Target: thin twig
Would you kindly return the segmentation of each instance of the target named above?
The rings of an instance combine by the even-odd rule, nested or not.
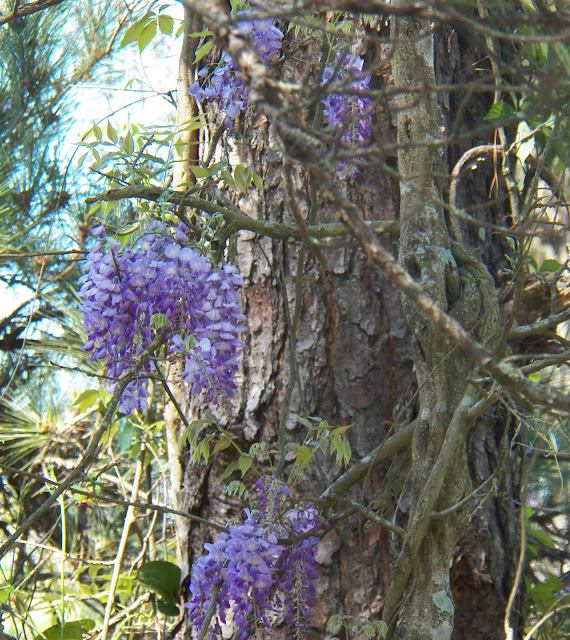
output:
[[[70,492],[93,499],[96,502],[102,502],[119,506],[132,506],[144,510],[154,511],[159,513],[177,515],[207,526],[215,529],[218,531],[227,533],[230,531],[225,527],[208,520],[195,515],[168,507],[151,503],[136,501],[125,500],[104,496],[85,490],[74,487],[68,487]],[[0,468],[15,475],[20,475],[38,480],[43,483],[58,487],[59,483],[43,476],[42,475],[20,470],[0,462]]]
[[[523,640],[530,640],[535,631],[541,627],[550,617],[559,612],[570,608],[570,604],[566,604],[558,607],[550,611],[543,616],[532,626],[528,632],[524,637]]]
[[[217,598],[219,594],[221,588],[221,584],[217,584],[212,588],[211,599],[203,621],[198,634],[197,640],[204,640],[208,631],[211,621],[215,613],[217,604]]]
[[[114,562],[113,570],[109,586],[101,635],[103,640],[106,640],[110,624],[110,620],[121,570],[130,531],[132,524],[136,521],[134,507],[129,506],[125,515],[122,532]],[[144,437],[141,442],[139,455],[136,466],[131,492],[131,501],[137,501],[142,476],[144,459],[146,451],[146,445]]]
[[[406,534],[406,530],[401,527],[380,516],[375,512],[368,508],[352,500],[340,496],[336,496],[333,494],[330,499],[340,503],[351,507],[355,511],[359,513],[369,520],[395,533],[403,538]]]
[[[514,605],[525,563],[526,547],[526,507],[528,487],[528,478],[536,456],[529,461],[523,461],[524,466],[521,481],[522,488],[521,503],[519,509],[519,520],[520,540],[519,555],[517,563],[516,571],[512,586],[510,590],[505,610],[504,621],[505,640],[512,640],[514,636],[514,631],[513,627],[510,623],[510,618]]]

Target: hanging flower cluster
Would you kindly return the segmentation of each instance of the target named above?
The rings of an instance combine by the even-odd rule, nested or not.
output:
[[[235,387],[233,379],[243,345],[238,339],[239,333],[245,330],[238,291],[243,282],[232,265],[224,264],[220,270],[213,269],[208,259],[184,244],[188,242],[187,229],[181,224],[172,236],[163,225],[152,227],[130,247],[106,236],[103,226],[91,230],[95,240],[88,251],[79,293],[83,299],[81,307],[88,339],[83,349],[92,353],[90,360],[103,359],[111,392],[132,362],[150,343],[154,337],[153,327],[166,326],[165,346],[167,359],[182,363],[181,375],[193,394],[203,394],[209,401],[231,396]],[[127,415],[134,410],[147,408],[147,375],[151,370],[150,362],[146,362],[138,378],[129,383],[121,397],[118,409]]]
[[[232,122],[240,112],[245,110],[249,104],[249,99],[246,87],[231,56],[224,52],[221,60],[212,72],[207,66],[199,70],[198,75],[200,80],[192,83],[188,90],[198,103],[215,102],[219,111],[225,114],[224,123],[227,128],[231,128]],[[244,19],[238,22],[238,31],[244,37],[252,40],[255,50],[268,67],[280,50],[283,33],[273,23],[270,18],[251,20]]]
[[[258,508],[253,513],[245,509],[246,519],[239,525],[230,527],[229,532],[221,534],[215,543],[203,545],[209,554],[198,559],[193,567],[190,589],[193,598],[186,604],[196,635],[200,630],[212,598],[216,595],[216,613],[210,623],[210,640],[221,637],[221,624],[233,623],[237,630],[239,640],[246,640],[259,630],[268,635],[273,625],[278,623],[286,625],[289,638],[304,638],[308,629],[309,613],[315,592],[315,583],[318,578],[316,556],[318,537],[312,536],[289,545],[279,543],[280,539],[318,530],[322,525],[316,509],[310,505],[284,511],[284,504],[290,493],[288,488],[274,480],[268,481],[261,479],[255,484],[258,491]]]
[[[372,120],[374,113],[371,99],[361,94],[367,90],[370,80],[370,76],[362,75],[363,61],[362,57],[352,54],[345,54],[340,61],[338,57],[334,64],[325,67],[322,77],[322,84],[333,82],[337,83],[342,82],[346,89],[346,93],[330,93],[323,100],[326,124],[337,134],[342,145],[363,148],[369,143],[371,138]],[[354,164],[344,160],[337,166],[337,170],[342,177],[360,174],[360,169]]]

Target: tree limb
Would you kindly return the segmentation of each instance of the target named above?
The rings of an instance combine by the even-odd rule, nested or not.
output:
[[[192,207],[209,214],[221,213],[227,224],[232,224],[236,230],[245,230],[269,237],[281,239],[293,238],[299,240],[304,240],[308,236],[312,238],[329,238],[350,235],[345,226],[340,223],[334,223],[306,225],[305,229],[300,229],[298,225],[293,224],[264,221],[252,218],[235,207],[230,207],[184,193],[152,186],[133,185],[125,188],[113,189],[86,199],[87,205],[102,201],[115,201],[131,198],[162,202]],[[366,223],[366,226],[376,233],[399,232],[399,222],[379,220]]]
[[[367,475],[370,471],[383,462],[390,459],[399,451],[410,444],[417,421],[414,420],[399,430],[393,435],[363,458],[354,464],[321,494],[320,500],[332,499],[345,493],[355,484]]]
[[[60,4],[64,1],[62,0],[40,0],[36,2],[26,4],[21,6],[17,5],[11,13],[0,17],[0,26],[21,18]]]

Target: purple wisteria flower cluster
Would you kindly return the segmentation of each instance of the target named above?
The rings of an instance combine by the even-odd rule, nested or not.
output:
[[[245,110],[249,104],[247,88],[240,76],[232,57],[224,51],[221,60],[213,70],[205,66],[197,72],[200,80],[192,83],[188,90],[198,103],[214,102],[221,113],[225,114],[224,123],[228,129],[232,127],[232,122],[240,112]],[[238,31],[243,37],[250,38],[256,51],[268,67],[281,49],[283,35],[270,18],[250,20],[245,19],[238,22]]]
[[[95,241],[88,251],[79,293],[83,299],[81,307],[88,339],[83,349],[92,353],[90,361],[103,359],[111,393],[134,360],[154,339],[153,326],[165,326],[165,349],[168,360],[181,362],[182,368],[181,377],[189,386],[192,394],[203,394],[206,399],[216,401],[232,395],[235,385],[233,381],[243,344],[237,337],[244,329],[238,289],[244,283],[232,265],[224,264],[220,270],[213,269],[209,260],[188,246],[187,228],[181,223],[172,235],[164,225],[154,224],[130,246],[107,236],[102,225],[92,230]],[[151,364],[147,360],[137,378],[129,383],[120,399],[119,410],[127,415],[134,410],[147,408],[147,387]]]
[[[196,636],[204,622],[212,597],[216,596],[216,612],[210,623],[210,640],[221,637],[221,624],[233,624],[240,640],[270,634],[271,628],[281,623],[288,629],[287,637],[300,639],[305,637],[308,627],[310,610],[315,592],[315,583],[318,578],[316,556],[318,537],[313,535],[292,544],[284,544],[279,540],[320,529],[322,524],[316,509],[308,503],[299,509],[285,509],[290,492],[286,486],[274,480],[260,480],[256,484],[258,495],[257,509],[252,512],[245,509],[246,519],[241,524],[230,527],[229,532],[221,534],[215,543],[203,545],[209,554],[198,559],[193,567],[190,589],[192,597],[187,605]]]
[[[374,109],[370,98],[361,94],[367,90],[371,76],[362,74],[363,60],[360,56],[352,54],[344,54],[341,60],[337,59],[333,65],[327,65],[322,75],[321,84],[333,83],[342,83],[345,88],[346,93],[330,93],[323,100],[326,123],[338,136],[341,146],[363,148],[370,142]],[[336,168],[342,178],[360,174],[359,168],[353,163],[342,160]]]

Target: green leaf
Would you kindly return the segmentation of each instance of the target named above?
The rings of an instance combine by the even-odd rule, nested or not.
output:
[[[200,115],[191,118],[181,124],[177,129],[177,131],[185,131],[190,132],[198,129],[202,127],[206,124]]]
[[[216,444],[213,450],[213,454],[217,453],[228,448],[231,444],[231,439],[225,436],[224,436],[220,438],[220,439]]]
[[[153,315],[150,319],[150,324],[151,328],[156,328],[158,329],[166,327],[170,325],[170,321],[168,317],[162,313],[158,313]]]
[[[131,43],[137,40],[142,29],[147,19],[147,16],[145,16],[131,25],[130,26],[125,33],[120,43],[119,48],[122,48]]]
[[[310,460],[312,455],[312,450],[307,446],[303,445],[298,447],[296,457],[296,463],[300,465],[307,465]]]
[[[194,455],[197,460],[199,460],[201,456],[207,465],[208,464],[211,451],[210,450],[210,446],[209,444],[210,438],[206,437],[203,441],[199,443],[195,450]]]
[[[352,425],[346,425],[348,426],[337,427],[333,429],[331,433],[334,434],[344,434],[347,430],[351,428]]]
[[[178,606],[171,600],[157,599],[156,604],[158,609],[163,615],[170,616],[178,616],[180,612]]]
[[[485,121],[491,123],[495,123],[504,122],[510,119],[515,115],[515,111],[513,107],[507,103],[503,101],[499,101],[492,106],[488,113],[483,119]]]
[[[245,494],[247,494],[247,488],[240,480],[236,480],[229,483],[225,491],[228,496],[232,496],[237,495],[240,499]]]
[[[254,184],[259,191],[263,190],[263,181],[259,174],[254,170],[252,170],[252,179]]]
[[[249,455],[245,454],[241,455],[238,461],[238,467],[241,472],[243,478],[247,472],[251,467],[253,463],[253,459]]]
[[[351,447],[349,442],[348,439],[344,438],[343,447],[342,451],[343,455],[344,465],[347,466],[350,462],[352,452],[351,451]]]
[[[210,174],[208,169],[198,166],[190,166],[191,170],[195,176],[195,177],[199,179],[208,177]]]
[[[81,154],[78,159],[77,161],[77,165],[78,169],[82,164],[88,153],[89,152],[84,152],[86,153]]]
[[[354,34],[358,33],[358,29],[353,21],[347,20],[342,20],[337,26],[339,30],[345,34],[354,36]]]
[[[313,428],[312,427],[312,423],[309,420],[298,415],[296,415],[297,420],[304,426],[309,429]]]
[[[99,142],[102,138],[102,130],[94,121],[92,130],[93,134]]]
[[[545,547],[550,548],[555,548],[556,545],[554,540],[549,532],[541,528],[533,528],[529,532],[529,537],[536,541]]]
[[[239,461],[235,460],[228,465],[222,476],[222,479],[226,479],[232,475],[239,467],[238,466],[238,462]]]
[[[246,173],[246,169],[243,165],[239,164],[234,167],[233,175],[235,182],[238,188],[241,193],[246,193],[247,191]]]
[[[132,136],[130,132],[128,132],[126,136],[124,138],[122,142],[122,147],[125,152],[127,155],[131,155],[133,153],[134,149],[134,141]]]
[[[126,453],[130,450],[134,443],[138,441],[138,431],[130,421],[125,420],[121,420],[121,425],[116,439],[120,453]]]
[[[266,453],[266,448],[264,444],[259,442],[254,442],[251,446],[248,452],[248,456],[249,454],[254,460],[258,453]]]
[[[155,36],[157,31],[157,24],[154,20],[146,25],[141,32],[138,38],[138,47],[140,52],[142,52]]]
[[[388,627],[386,623],[382,620],[377,620],[373,623],[376,625],[379,635],[383,638],[386,638],[388,633]]]
[[[228,170],[223,170],[220,174],[221,177],[229,188],[235,191],[239,190],[235,181]]]
[[[110,122],[108,122],[107,125],[107,131],[106,129],[107,136],[113,143],[117,143],[118,139],[118,135],[116,129],[112,126]]]
[[[161,32],[166,35],[171,35],[172,31],[173,31],[174,21],[172,17],[168,15],[163,14],[158,17],[158,26]]]
[[[116,153],[112,152],[114,153],[107,153],[100,157],[96,163],[96,167],[91,167],[96,169],[101,170],[106,167],[109,162],[116,157]]]
[[[224,159],[214,164],[209,166],[209,170],[210,176],[212,176],[216,175],[222,171],[227,165],[227,161]]]
[[[540,272],[553,272],[555,273],[561,269],[562,265],[560,262],[554,259],[547,259],[542,262],[540,269]]]
[[[535,372],[528,374],[528,379],[534,382],[540,382],[541,380],[540,374],[536,372]]]
[[[527,593],[535,604],[536,605],[546,608],[550,608],[559,598],[555,594],[563,590],[565,585],[561,580],[553,576],[548,578],[543,582],[532,586]]]
[[[190,33],[189,37],[193,38],[197,38],[209,36],[213,35],[211,31],[207,29],[204,30]]]
[[[34,637],[34,640],[40,640],[44,637],[48,640],[82,640],[84,633],[91,630],[95,627],[95,623],[93,620],[86,619],[82,620],[66,622],[62,625],[58,623],[42,631],[42,636],[38,635]]]
[[[181,575],[180,569],[174,563],[161,560],[147,562],[139,571],[136,578],[143,583],[148,589],[167,601],[173,601],[179,591]]]
[[[344,617],[339,614],[335,614],[330,617],[326,623],[326,630],[331,633],[337,632],[344,624]]]
[[[527,256],[526,259],[531,267],[532,271],[536,273],[537,272],[539,271],[538,266],[536,259],[532,256]]]
[[[194,62],[197,63],[205,56],[209,53],[213,45],[213,40],[210,39],[203,44],[197,49]]]
[[[79,395],[72,404],[72,406],[76,406],[79,412],[84,412],[89,408],[95,405],[99,398],[99,391],[94,389],[88,389],[79,394]]]

